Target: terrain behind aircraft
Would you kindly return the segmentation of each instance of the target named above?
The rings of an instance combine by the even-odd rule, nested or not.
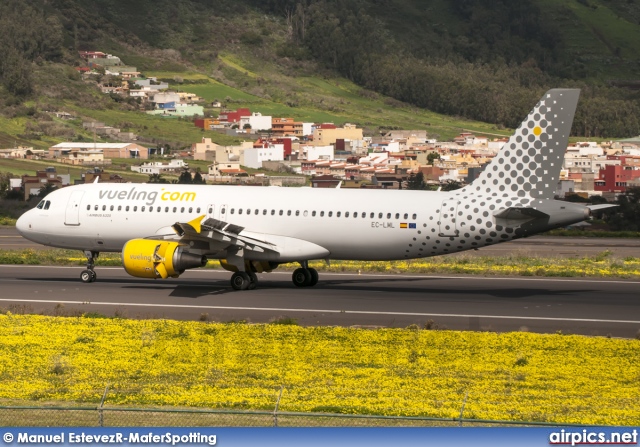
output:
[[[579,95],[579,89],[555,89],[547,92],[496,156],[476,180],[462,189],[450,192],[418,191],[361,190],[154,184],[88,184],[69,187],[53,192],[17,221],[17,230],[26,238],[41,244],[84,251],[88,266],[81,274],[82,282],[95,282],[94,261],[100,252],[121,252],[125,270],[131,275],[144,278],[177,277],[187,269],[201,267],[210,259],[219,259],[223,267],[233,272],[230,285],[236,290],[256,288],[258,272],[269,272],[282,263],[297,262],[302,266],[293,272],[292,281],[297,286],[314,286],[318,280],[318,272],[307,264],[314,259],[373,260],[400,260],[448,254],[511,240],[584,220],[590,213],[590,208],[578,204],[553,200]]]

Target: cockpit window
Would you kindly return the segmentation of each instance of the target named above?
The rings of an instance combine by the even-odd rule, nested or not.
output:
[[[38,204],[36,208],[38,209],[42,209],[45,203],[45,200],[41,200]]]
[[[48,210],[50,206],[51,203],[48,199],[46,202],[45,200],[44,210]]]

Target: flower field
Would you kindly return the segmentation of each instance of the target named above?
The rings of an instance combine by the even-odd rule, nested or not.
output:
[[[246,409],[273,409],[281,387],[285,387],[280,404],[280,411],[327,412],[445,417],[458,417],[466,395],[464,418],[620,425],[640,425],[640,341],[561,335],[438,331],[411,329],[358,329],[334,327],[301,327],[290,325],[258,325],[152,320],[131,320],[79,317],[69,318],[6,314],[0,316],[0,404],[30,401],[99,402],[106,385],[110,386],[108,405],[159,405]]]
[[[309,263],[317,270],[327,272],[343,272],[416,273],[476,274],[487,275],[518,276],[575,277],[607,277],[640,278],[640,258],[632,257],[621,259],[610,256],[610,252],[605,251],[597,256],[578,258],[548,258],[518,255],[504,256],[472,256],[464,254],[403,261],[332,261],[330,266],[321,261]],[[55,250],[0,250],[0,264],[63,265],[85,265],[86,260],[79,251],[54,249]],[[96,266],[122,266],[120,253],[102,253],[96,262]],[[208,268],[220,268],[218,261],[209,261]],[[298,264],[288,264],[279,268],[296,269]]]

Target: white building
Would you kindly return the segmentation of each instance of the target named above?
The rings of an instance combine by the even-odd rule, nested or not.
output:
[[[316,146],[306,145],[300,147],[300,154],[303,159],[310,160],[334,160],[334,148],[332,145],[322,146]]]
[[[183,169],[188,169],[188,164],[183,161],[185,160],[177,159],[173,159],[167,164],[160,162],[150,162],[135,166],[131,166],[132,171],[151,175],[151,174],[174,173]]]
[[[252,148],[244,150],[244,165],[251,168],[257,169],[262,168],[262,161],[284,161],[284,145],[280,144],[274,144],[276,145],[271,145],[267,148]]]
[[[254,133],[257,131],[265,131],[271,129],[272,125],[272,116],[264,116],[258,112],[254,112],[249,116],[245,117],[241,117],[239,123],[239,128],[242,129],[248,124],[250,125],[251,129]]]

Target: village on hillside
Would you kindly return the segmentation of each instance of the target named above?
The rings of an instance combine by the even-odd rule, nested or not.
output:
[[[190,117],[195,127],[237,137],[245,141],[233,146],[218,145],[208,137],[192,142],[190,149],[167,154],[162,147],[150,148],[138,143],[135,134],[94,121],[82,123],[84,128],[115,142],[62,142],[45,150],[23,147],[0,149],[0,158],[34,158],[87,167],[87,174],[73,183],[90,182],[97,176],[101,182],[125,182],[121,175],[109,173],[112,158],[138,159],[141,163],[131,166],[132,171],[150,175],[196,175],[195,170],[189,168],[189,160],[207,161],[207,172],[196,173],[205,183],[297,186],[357,188],[416,189],[458,187],[474,180],[505,143],[507,139],[492,139],[464,131],[451,141],[439,141],[429,137],[426,130],[393,130],[374,136],[364,136],[363,129],[351,124],[318,123],[297,121],[294,117],[268,116],[248,108],[228,109],[217,101],[209,106],[221,110],[216,118],[204,118],[203,100],[196,95],[171,89],[168,83],[143,77],[136,67],[126,66],[119,57],[95,51],[84,51],[80,53],[87,66],[75,67],[85,79],[99,78],[101,92],[137,98],[141,112],[168,117]],[[640,186],[640,138],[605,143],[581,142],[568,145],[557,191],[558,198],[575,193],[586,197],[599,194],[610,201],[631,186]],[[10,188],[24,193],[25,199],[38,193],[43,186],[63,187],[72,183],[68,175],[59,175],[53,167],[11,180]],[[62,120],[69,114],[57,112]]]

